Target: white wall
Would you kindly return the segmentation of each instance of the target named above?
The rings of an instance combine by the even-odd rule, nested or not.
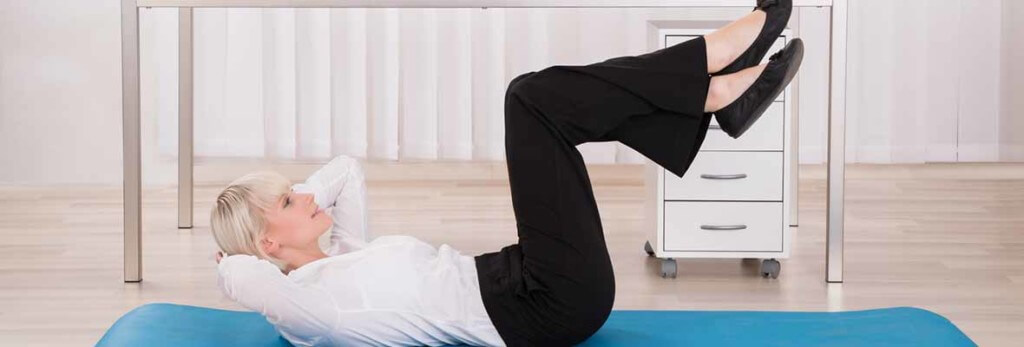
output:
[[[1022,4],[1013,0],[851,0],[848,161],[855,162],[888,162],[1024,160],[1024,143],[1019,135],[1024,128],[1022,96],[1024,73],[1017,62],[1024,53],[1022,27],[1008,18],[1022,18]],[[0,184],[90,183],[119,185],[121,176],[119,1],[39,1],[17,0],[0,3]],[[813,164],[824,160],[825,122],[823,114],[827,105],[823,87],[827,71],[826,10],[811,8],[799,10],[799,31],[809,46],[800,78],[800,161]],[[173,89],[143,88],[143,114],[162,114],[166,117],[142,117],[144,184],[172,184],[175,180],[175,158],[160,154],[159,148],[174,148],[174,136],[157,136],[157,128],[174,128],[174,110],[156,106],[158,100],[173,97]],[[215,87],[223,82],[212,81],[205,92],[197,86],[197,113],[243,114],[251,109],[217,109],[214,101],[242,97]],[[626,19],[729,18],[747,11],[734,9],[714,11],[649,11]],[[584,35],[570,47],[549,42],[554,58],[572,53],[594,58],[614,53]],[[176,81],[176,75],[143,66],[143,85],[160,85]],[[142,22],[143,29],[173,35],[174,23],[156,16]],[[144,42],[143,53],[174,57],[173,45]],[[203,37],[196,41],[196,50],[230,49],[211,43],[217,38]],[[508,22],[509,26],[532,27],[550,22],[528,20],[524,23]],[[385,18],[370,18],[370,27],[388,28]],[[321,124],[296,124],[302,129],[322,129]],[[299,29],[316,29],[316,20],[300,25]],[[282,55],[274,59],[293,59],[304,55]],[[245,74],[228,72],[222,75],[246,78]],[[197,32],[206,24],[197,16]],[[262,104],[251,107],[272,108],[282,105]],[[212,67],[197,62],[196,71]],[[639,27],[624,29],[636,33],[647,29]],[[536,68],[537,61],[518,68]],[[197,131],[218,131],[197,125]],[[300,129],[276,128],[294,134]],[[323,65],[315,60],[295,63]],[[258,145],[250,148],[254,152],[264,152]],[[298,144],[300,150],[317,146]],[[594,24],[592,31],[608,27]],[[331,96],[306,95],[315,99]],[[309,69],[298,72],[316,75]],[[308,40],[324,40],[315,35]]]
[[[120,32],[119,1],[56,1],[6,0],[0,3],[0,183],[18,183],[41,184],[72,182],[118,184],[121,178],[120,129]]]

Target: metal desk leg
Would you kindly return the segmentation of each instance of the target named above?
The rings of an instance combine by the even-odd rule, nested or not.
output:
[[[193,61],[192,8],[179,8],[179,58],[178,62],[179,72],[178,99],[179,134],[178,145],[178,228],[191,228],[193,224]]]
[[[140,109],[139,76],[138,13],[135,0],[121,0],[122,44],[122,109],[123,155],[123,204],[124,222],[123,226],[124,248],[124,282],[141,282],[141,169],[140,146]]]
[[[789,88],[790,90],[786,96],[787,100],[786,106],[791,113],[789,128],[791,138],[789,150],[791,154],[790,161],[787,165],[790,165],[790,181],[786,183],[789,185],[790,198],[788,203],[790,208],[789,223],[789,227],[799,227],[798,215],[799,207],[799,159],[800,155],[799,146],[800,131],[799,124],[800,120],[799,103],[800,87],[799,78],[795,78]],[[799,11],[794,11],[796,23],[796,27],[802,29],[801,18]]]
[[[831,283],[843,282],[844,222],[845,145],[846,64],[847,26],[847,0],[834,0],[830,12],[830,55],[829,78],[829,117],[827,189],[826,244],[826,282]]]

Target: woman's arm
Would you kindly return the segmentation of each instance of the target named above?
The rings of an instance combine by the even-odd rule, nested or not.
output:
[[[313,345],[329,345],[328,334],[337,325],[338,311],[331,296],[321,288],[299,285],[284,275],[274,264],[250,255],[241,254],[224,257],[217,266],[218,282],[225,295],[246,308],[260,313],[283,334],[291,335],[285,337],[292,341],[320,341]]]
[[[365,175],[361,166],[357,160],[348,156],[341,155],[336,157],[315,172],[304,182],[293,186],[293,191],[313,193],[315,202],[323,209],[333,207],[330,213],[333,221],[330,238],[330,248],[326,253],[333,255],[341,254],[360,249],[366,246],[368,231],[368,222],[366,198]]]

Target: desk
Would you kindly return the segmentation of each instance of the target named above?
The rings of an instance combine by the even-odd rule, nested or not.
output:
[[[192,140],[193,122],[192,9],[198,7],[241,7],[388,8],[618,8],[641,7],[675,8],[682,7],[754,7],[754,0],[121,0],[122,60],[124,227],[124,282],[138,282],[142,281],[141,214],[141,159],[140,134],[139,9],[146,7],[173,7],[179,9],[179,209],[179,228],[190,228],[192,224],[193,184],[193,145]],[[794,6],[829,7],[830,23],[828,93],[829,97],[828,116],[826,250],[825,281],[831,283],[841,283],[843,279],[843,257],[845,156],[845,111],[847,23],[848,0],[794,0]]]

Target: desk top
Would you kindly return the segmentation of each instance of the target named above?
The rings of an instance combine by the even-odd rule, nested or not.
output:
[[[138,7],[273,7],[296,8],[308,7],[323,8],[343,8],[347,7],[360,8],[482,8],[486,7],[503,8],[624,8],[655,7],[665,8],[678,7],[754,7],[755,0],[135,0]],[[832,7],[833,0],[794,0],[794,6]]]

